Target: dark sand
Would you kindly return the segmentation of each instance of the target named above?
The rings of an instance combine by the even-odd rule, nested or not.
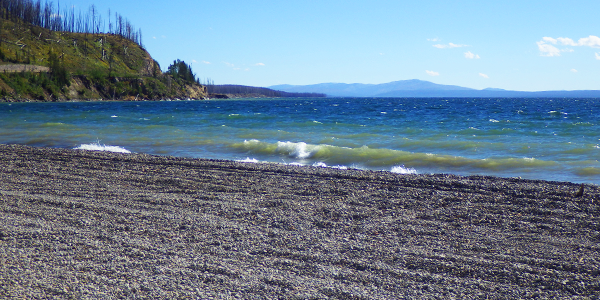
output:
[[[400,175],[391,173],[234,162],[0,145],[0,298],[145,298],[256,299],[279,298],[289,299],[500,298],[527,298],[532,297],[598,299],[600,293],[600,187],[586,184],[583,197],[574,198],[579,186],[571,183],[443,175]]]

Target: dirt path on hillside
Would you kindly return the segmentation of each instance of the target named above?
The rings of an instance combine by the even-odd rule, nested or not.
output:
[[[45,66],[32,65],[22,64],[0,64],[0,72],[12,73],[17,72],[30,72],[35,73],[46,72],[50,72],[50,68]]]

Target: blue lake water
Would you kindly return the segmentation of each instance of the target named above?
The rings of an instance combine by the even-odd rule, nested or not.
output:
[[[266,162],[391,171],[401,173],[447,173],[463,175],[489,175],[600,184],[600,99],[524,99],[362,98],[298,98],[286,99],[130,102],[4,103],[0,103],[0,142],[48,147],[98,149],[174,156]]]

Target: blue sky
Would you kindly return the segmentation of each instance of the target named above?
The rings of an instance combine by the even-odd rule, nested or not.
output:
[[[118,12],[143,32],[143,45],[165,70],[176,58],[192,64],[193,71],[203,80],[210,77],[216,84],[237,84],[259,86],[282,84],[302,85],[330,82],[353,83],[383,83],[400,80],[418,79],[479,89],[490,87],[522,91],[600,89],[600,1],[513,0],[497,1],[449,1],[435,0],[401,1],[374,0],[366,1],[311,0],[261,1],[222,0],[208,1],[170,0],[121,1],[111,0],[95,1],[62,0],[60,6],[74,6],[86,11],[92,3],[106,16],[109,10]]]

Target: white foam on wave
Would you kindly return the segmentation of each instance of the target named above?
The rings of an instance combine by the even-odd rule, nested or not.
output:
[[[407,168],[403,165],[399,166],[395,166],[391,168],[391,172],[393,173],[404,174],[417,174],[417,171],[413,168]]]
[[[93,143],[91,144],[83,144],[73,149],[79,150],[100,151],[104,151],[120,153],[130,153],[132,152],[124,148],[118,146],[114,146],[102,145],[98,143]]]
[[[241,160],[237,160],[238,162],[249,163],[259,163],[259,161],[257,159],[248,157],[245,159]]]
[[[329,166],[323,162],[317,162],[312,165],[314,167],[330,168],[337,169],[348,169],[348,167],[346,166],[337,165],[335,166]]]
[[[291,157],[302,159],[310,158],[314,152],[318,150],[318,146],[310,146],[303,142],[297,142],[299,143],[291,142],[277,142],[277,152],[286,154]]]

